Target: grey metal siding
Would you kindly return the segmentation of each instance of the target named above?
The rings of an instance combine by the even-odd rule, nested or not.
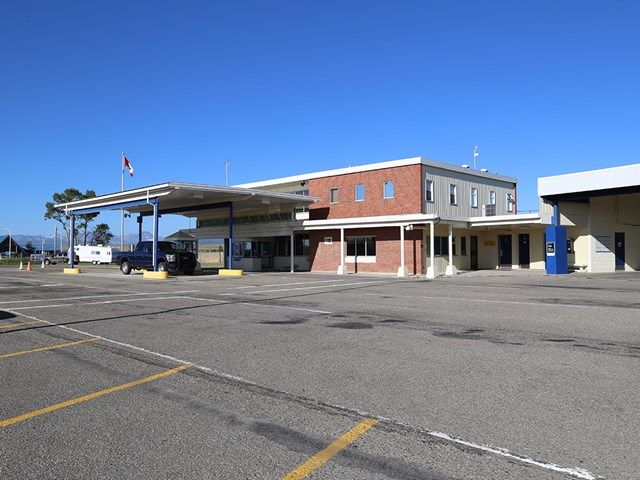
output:
[[[423,202],[423,212],[429,214],[452,215],[450,216],[467,217],[482,216],[482,205],[489,203],[489,191],[496,191],[496,215],[506,215],[515,212],[507,212],[507,206],[506,197],[507,193],[515,194],[516,185],[511,182],[502,181],[470,174],[455,172],[429,166],[423,166],[423,200],[426,179],[433,181],[433,202]],[[451,205],[449,201],[449,184],[455,184],[457,188],[457,205]],[[478,188],[478,208],[471,207],[471,187]]]

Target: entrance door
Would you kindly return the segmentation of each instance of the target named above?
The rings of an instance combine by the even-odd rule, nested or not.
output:
[[[259,251],[261,259],[261,263],[262,269],[270,269],[274,267],[274,259],[272,246],[272,242],[259,242]]]
[[[529,234],[519,234],[519,264],[521,268],[530,268],[530,257]]]
[[[499,235],[499,268],[512,268],[512,239],[511,235]]]
[[[616,270],[625,270],[625,236],[624,232],[615,232],[615,266]]]
[[[470,236],[470,270],[478,270],[478,236]]]

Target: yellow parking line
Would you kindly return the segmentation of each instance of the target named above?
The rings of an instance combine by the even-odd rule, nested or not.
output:
[[[11,418],[0,421],[0,428],[10,426],[30,419],[38,416],[81,403],[109,394],[137,386],[159,379],[172,375],[191,367],[191,365],[184,364],[175,368],[134,381],[108,388],[52,405],[39,409]]]
[[[38,323],[42,323],[42,322],[38,320],[39,321],[33,321],[17,323],[5,325],[0,325],[0,329],[8,328],[13,327],[28,325]]]
[[[378,423],[378,420],[372,419],[365,419],[333,442],[324,449],[319,452],[300,465],[295,469],[282,478],[282,480],[300,480],[305,478],[323,465],[334,456],[350,444],[354,442],[368,430]]]
[[[0,359],[3,359],[26,354],[39,352],[58,349],[66,347],[78,345],[97,341],[102,337],[95,337],[85,340],[59,344],[27,350],[13,352],[5,354],[0,354]]]

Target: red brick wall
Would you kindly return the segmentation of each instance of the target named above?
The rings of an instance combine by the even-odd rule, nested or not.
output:
[[[345,231],[345,238],[351,236],[374,236],[376,240],[376,263],[345,264],[349,273],[365,272],[396,273],[400,264],[400,236],[399,227],[384,227],[386,228],[354,229]],[[310,231],[310,247],[309,260],[312,271],[327,271],[336,272],[340,263],[340,231],[336,230]],[[405,232],[405,262],[410,274],[424,274],[422,266],[423,261],[422,252],[422,230],[414,230]],[[332,237],[333,241],[331,245],[324,245],[324,237]]]
[[[422,169],[421,164],[413,165],[388,168],[315,179],[309,181],[309,194],[320,199],[317,203],[310,206],[310,220],[344,218],[422,213]],[[383,199],[383,183],[388,180],[394,181],[394,199]],[[355,186],[360,183],[365,185],[365,201],[356,202],[355,198]],[[331,187],[338,187],[338,203],[330,203],[329,194]]]

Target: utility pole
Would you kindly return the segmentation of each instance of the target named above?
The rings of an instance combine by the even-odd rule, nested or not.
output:
[[[124,211],[121,207],[121,217],[120,240],[120,252],[123,252],[124,238]],[[124,159],[125,155],[122,151],[121,158],[122,162],[121,171],[121,191],[124,191]]]
[[[225,171],[225,186],[228,186],[228,169],[230,164],[230,160],[228,159],[224,161]]]

